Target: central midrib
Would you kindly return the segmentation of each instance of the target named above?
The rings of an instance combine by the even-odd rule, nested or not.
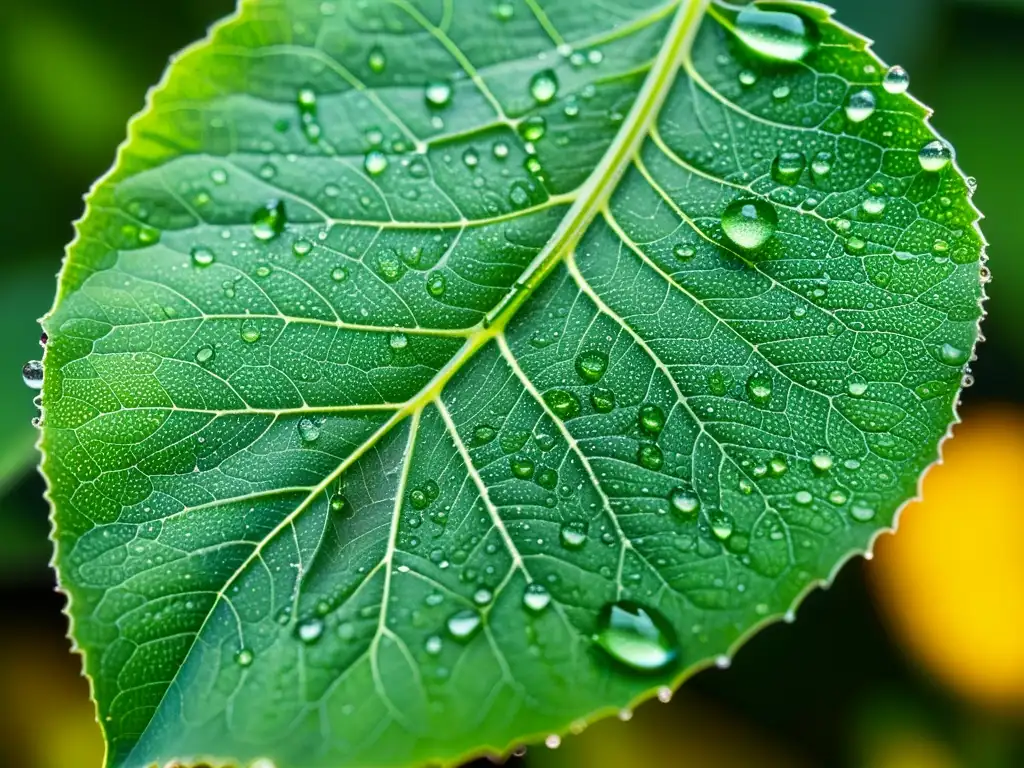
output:
[[[405,418],[419,411],[439,396],[449,381],[473,355],[503,332],[508,322],[533,292],[574,249],[596,216],[607,204],[619,181],[638,152],[672,87],[682,59],[687,52],[710,0],[680,0],[678,9],[657,58],[620,131],[599,164],[576,194],[574,203],[545,247],[517,281],[512,290],[488,315],[481,327],[469,337],[459,351],[422,390],[386,421],[314,489],[300,505],[268,533],[225,583],[194,638],[198,639],[220,601],[231,586],[268,544],[382,437]],[[125,763],[130,762],[135,749],[148,729],[148,724],[125,758]],[[156,718],[164,702],[162,698],[149,724]],[[190,648],[182,665],[192,653]]]

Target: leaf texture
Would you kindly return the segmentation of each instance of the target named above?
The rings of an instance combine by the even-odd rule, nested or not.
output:
[[[946,435],[981,317],[983,246],[966,182],[953,162],[931,167],[918,153],[936,138],[918,101],[882,86],[886,70],[859,38],[811,3],[760,3],[761,11],[797,14],[810,48],[798,61],[778,61],[745,36],[737,9],[690,0],[472,2],[468,0],[251,0],[175,61],[131,129],[114,168],[93,190],[61,275],[45,359],[43,465],[54,510],[57,567],[109,747],[108,765],[132,768],[179,759],[271,759],[278,767],[446,763],[554,733],[628,706],[731,654],[755,628],[793,612],[800,597],[891,525]],[[650,620],[625,650],[602,632],[613,605]]]

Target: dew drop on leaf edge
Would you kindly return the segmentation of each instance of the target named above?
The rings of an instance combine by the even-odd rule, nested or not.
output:
[[[23,380],[26,386],[34,390],[38,390],[42,388],[43,384],[43,365],[41,361],[33,360],[26,363],[22,369]]]

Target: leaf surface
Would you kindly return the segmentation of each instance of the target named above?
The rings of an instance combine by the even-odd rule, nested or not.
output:
[[[982,241],[959,169],[918,153],[936,138],[918,101],[881,87],[885,69],[861,40],[812,4],[761,4],[771,23],[703,2],[528,0],[521,2],[252,0],[176,60],[131,129],[114,170],[95,187],[62,273],[45,361],[44,467],[54,508],[58,568],[115,767],[188,758],[272,759],[278,767],[442,763],[551,734],[631,704],[732,653],[753,629],[793,610],[799,598],[891,524],[946,435],[980,318]]]

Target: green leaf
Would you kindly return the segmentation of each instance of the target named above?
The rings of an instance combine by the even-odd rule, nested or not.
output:
[[[801,597],[891,525],[947,433],[980,318],[982,244],[966,184],[913,98],[881,87],[885,69],[858,38],[813,4],[769,4],[774,13],[649,0],[593,5],[570,0],[497,2],[253,0],[177,59],[132,127],[114,170],[92,191],[46,324],[44,463],[56,520],[57,563],[114,766],[142,766],[184,757],[271,758],[279,767],[443,763],[556,733],[639,701],[730,655],[755,628],[791,612]]]

